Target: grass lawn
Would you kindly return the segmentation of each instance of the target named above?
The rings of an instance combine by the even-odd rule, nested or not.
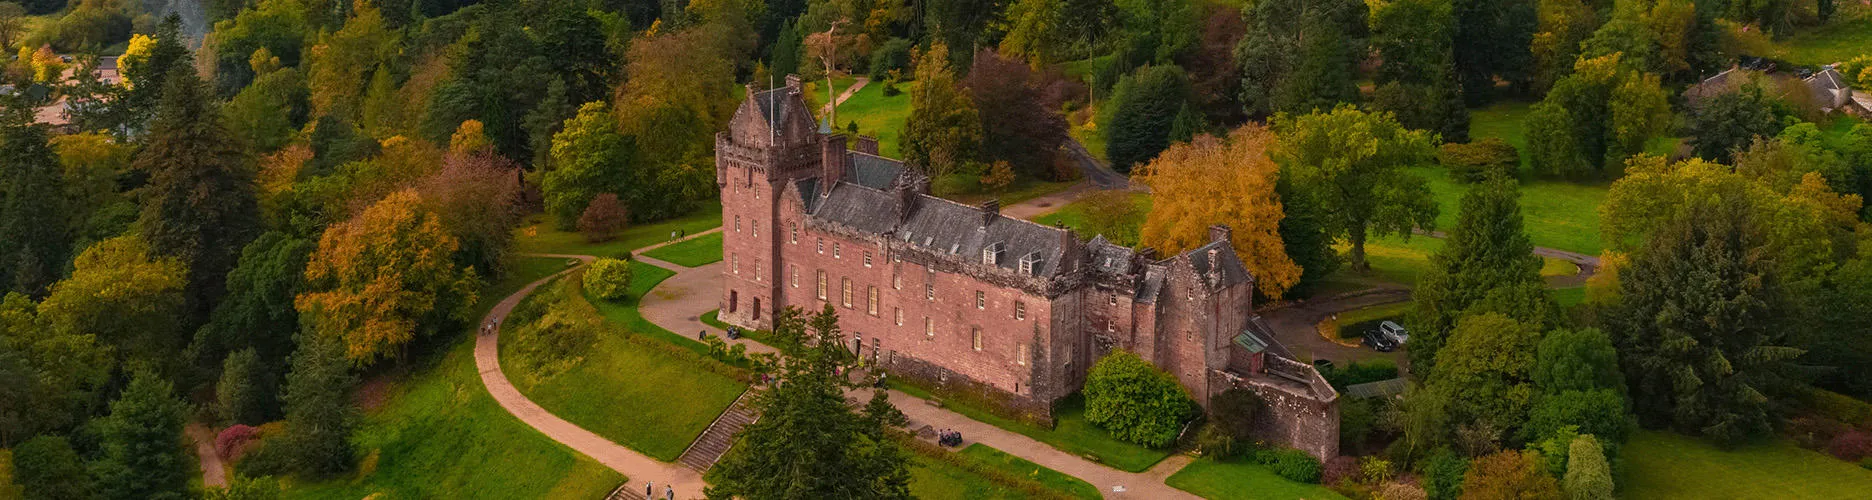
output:
[[[1132,198],[1136,208],[1134,218],[1127,221],[1096,221],[1088,214],[1084,199],[1066,204],[1053,212],[1034,218],[1035,222],[1048,225],[1063,225],[1076,231],[1080,237],[1089,238],[1098,233],[1104,233],[1108,239],[1119,245],[1133,246],[1138,243],[1138,232],[1151,208],[1152,202],[1151,195],[1144,193],[1133,193]],[[1107,231],[1102,231],[1097,228],[1111,228]]]
[[[879,152],[883,157],[900,158],[900,145],[903,130],[912,109],[911,96],[916,82],[901,82],[895,85],[902,92],[893,96],[884,96],[885,82],[876,81],[861,89],[837,108],[838,129],[842,131],[849,121],[857,123],[860,134],[877,137],[879,144]]]
[[[539,381],[516,373],[509,378],[524,395],[555,415],[606,438],[660,460],[674,461],[699,434],[748,387],[744,384],[699,364],[703,361],[673,356],[652,346],[625,337],[643,331],[610,322],[586,353],[583,361],[562,373]],[[641,295],[670,275],[645,272],[633,261],[633,277],[628,298],[623,301],[633,309]],[[520,366],[513,361],[512,342],[502,343],[503,368],[512,373]],[[502,334],[511,336],[512,324]],[[537,295],[533,298],[546,299],[547,295]]]
[[[1609,183],[1591,184],[1545,181],[1533,181],[1522,183],[1520,202],[1524,227],[1535,245],[1593,255],[1601,253],[1598,207],[1606,195]],[[1460,208],[1460,200],[1469,187],[1450,178],[1444,169],[1437,167],[1417,167],[1409,170],[1426,180],[1440,209],[1436,229],[1447,231],[1455,228]]]
[[[1107,139],[1104,133],[1098,130],[1095,119],[1084,124],[1071,126],[1069,130],[1070,136],[1081,143],[1093,157],[1108,163],[1107,154]]]
[[[1025,498],[1024,492],[997,483],[984,476],[949,462],[922,455],[913,455],[910,470],[909,490],[913,497],[923,500],[956,500],[1001,499],[1013,500]]]
[[[1171,486],[1211,500],[1244,500],[1341,499],[1346,498],[1321,485],[1296,483],[1278,476],[1264,467],[1245,462],[1202,459],[1191,463],[1167,479],[1166,483]]]
[[[1798,64],[1819,65],[1841,62],[1857,56],[1872,53],[1872,9],[1851,0],[1837,1],[1839,9],[1832,21],[1822,26],[1810,28],[1798,28],[1794,34],[1782,42],[1775,44],[1776,56]]]
[[[672,232],[681,230],[688,234],[695,234],[721,225],[721,209],[718,204],[710,203],[695,212],[678,218],[654,223],[630,226],[610,241],[589,244],[577,231],[560,231],[555,228],[551,216],[539,214],[529,216],[524,227],[516,230],[515,251],[523,253],[543,253],[593,255],[611,257],[646,246],[667,241]]]
[[[1571,287],[1573,288],[1551,289],[1549,293],[1561,307],[1572,307],[1580,305],[1586,298],[1586,291],[1585,287]]]
[[[1390,282],[1414,287],[1420,277],[1429,270],[1431,255],[1442,249],[1445,240],[1416,235],[1406,240],[1402,237],[1390,236],[1370,239],[1366,243],[1366,257],[1372,269],[1370,277]],[[1550,258],[1543,258],[1542,277],[1575,275],[1578,268],[1569,262]],[[1342,243],[1336,246],[1342,255],[1349,250],[1349,245]],[[1351,274],[1350,269],[1342,269],[1335,274]]]
[[[362,454],[368,455],[356,476],[314,483],[289,484],[283,497],[296,499],[421,498],[456,496],[475,498],[599,498],[626,479],[621,475],[555,442],[512,417],[486,393],[473,363],[473,337],[462,332],[436,359],[416,360],[410,374],[394,376],[383,406],[364,414],[352,439]],[[514,261],[508,278],[484,288],[477,316],[524,284],[566,268],[562,259],[525,258]]]
[[[1098,500],[1102,497],[1098,489],[1085,481],[1036,464],[1027,460],[1006,453],[991,447],[977,443],[969,446],[959,452],[962,455],[1014,476],[1032,479],[1054,490],[1070,494],[1072,496],[1089,500]]]
[[[1865,498],[1872,493],[1872,471],[1817,452],[1802,449],[1786,441],[1746,446],[1730,451],[1723,451],[1699,439],[1666,432],[1640,431],[1623,448],[1623,465],[1618,483],[1621,497],[1634,499],[1673,498],[1771,499],[1790,498]]]
[[[1004,207],[1065,190],[1075,185],[1077,181],[1050,182],[1033,178],[1022,177],[1000,192],[985,192],[981,185],[979,176],[959,174],[952,174],[935,180],[931,189],[934,195],[967,204],[979,204],[990,199],[996,199]]]
[[[1338,314],[1335,322],[1338,326],[1339,337],[1343,339],[1358,338],[1365,332],[1375,329],[1377,325],[1386,320],[1402,322],[1402,318],[1413,308],[1413,302],[1401,302],[1347,311]]]
[[[1065,452],[1095,458],[1099,463],[1130,472],[1143,472],[1170,455],[1168,450],[1156,450],[1115,439],[1109,433],[1087,421],[1084,415],[1083,399],[1076,394],[1063,399],[1055,409],[1056,426],[1052,429],[1001,417],[965,401],[943,399],[944,408],[985,423],[1027,436]],[[928,390],[905,382],[899,378],[893,377],[887,382],[891,388],[922,399],[941,399]]]
[[[674,272],[652,265],[634,261],[629,263],[632,271],[632,285],[628,297],[621,301],[609,301],[598,298],[587,290],[584,296],[609,323],[620,326],[626,331],[657,339],[704,356],[710,356],[706,346],[685,336],[680,336],[643,318],[637,309],[637,304],[643,293],[662,281],[674,275]]]
[[[679,243],[658,248],[645,253],[646,256],[687,267],[698,267],[723,260],[722,249],[723,235],[718,232],[689,240]]]

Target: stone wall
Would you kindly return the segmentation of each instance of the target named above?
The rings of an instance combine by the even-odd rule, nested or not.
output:
[[[1337,456],[1339,451],[1339,410],[1336,398],[1323,401],[1297,390],[1290,382],[1259,377],[1238,380],[1234,385],[1254,392],[1266,402],[1266,410],[1256,414],[1256,439],[1282,444],[1305,452],[1324,462]]]

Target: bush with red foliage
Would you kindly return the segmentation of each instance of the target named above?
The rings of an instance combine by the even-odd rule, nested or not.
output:
[[[1872,433],[1862,430],[1852,430],[1835,436],[1827,446],[1826,451],[1831,454],[1843,460],[1851,462],[1858,462],[1872,456]]]
[[[616,232],[624,228],[628,220],[628,211],[619,201],[617,195],[610,193],[604,193],[594,197],[577,222],[577,226],[588,242],[598,242],[610,240]]]
[[[215,449],[218,455],[228,462],[236,461],[259,436],[259,429],[254,427],[240,424],[235,424],[225,429],[218,434],[215,440]]]

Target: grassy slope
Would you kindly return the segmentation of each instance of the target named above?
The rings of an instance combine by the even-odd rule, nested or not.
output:
[[[624,480],[622,476],[532,430],[502,409],[483,389],[472,360],[473,336],[463,335],[437,359],[396,380],[384,406],[365,415],[352,439],[362,453],[374,455],[375,468],[357,476],[316,483],[292,485],[285,493],[286,498],[355,499],[381,493],[381,498],[430,498],[450,495],[469,498],[598,498]],[[478,317],[495,302],[529,282],[565,268],[564,260],[532,258],[516,260],[509,278],[484,289]]]
[[[913,455],[909,488],[913,497],[923,500],[957,500],[1002,499],[1013,500],[1023,498],[1022,492],[998,484],[981,475],[948,462],[920,455]]]
[[[557,231],[550,216],[536,214],[527,218],[526,226],[516,230],[515,251],[525,253],[543,253],[615,256],[627,251],[668,240],[672,231],[682,230],[690,235],[721,226],[721,207],[712,202],[695,212],[678,218],[649,224],[633,225],[623,231],[610,241],[598,243],[589,243],[576,231]]]
[[[746,385],[697,365],[695,361],[677,358],[624,338],[625,331],[642,332],[613,322],[586,354],[585,360],[566,372],[537,383],[529,383],[530,377],[510,377],[523,394],[555,415],[606,438],[660,460],[674,461],[699,434],[746,389]],[[634,270],[629,296],[619,304],[633,309],[643,294],[670,275]],[[503,360],[515,359],[507,351],[511,343],[503,343]],[[504,362],[503,367],[511,371],[516,365]]]
[[[1606,183],[1586,184],[1554,181],[1528,180],[1524,171],[1521,202],[1525,226],[1536,245],[1596,255],[1600,250],[1597,208],[1606,193]],[[1521,151],[1525,171],[1527,150],[1523,122],[1531,105],[1525,102],[1502,102],[1487,108],[1471,110],[1471,136],[1476,139],[1491,137],[1501,138]],[[1448,229],[1454,226],[1465,185],[1451,180],[1441,168],[1425,167],[1412,170],[1428,181],[1441,209],[1437,224],[1439,229]],[[1658,141],[1653,150],[1667,152],[1674,147],[1675,139]]]
[[[723,260],[722,247],[723,237],[719,232],[646,252],[646,256],[687,267],[698,267]]]
[[[1049,225],[1064,225],[1077,231],[1081,237],[1089,238],[1094,235],[1089,228],[1093,226],[1091,216],[1087,213],[1083,201],[1076,201],[1062,206],[1053,212],[1034,218],[1036,222]],[[1145,221],[1144,217],[1151,210],[1152,200],[1150,195],[1143,193],[1132,194],[1137,216],[1134,220],[1124,222],[1131,227],[1141,227]],[[1135,245],[1137,233],[1135,231],[1127,235],[1106,235],[1108,239],[1122,245]]]
[[[1841,62],[1859,55],[1872,54],[1872,7],[1864,6],[1853,0],[1840,0],[1835,3],[1840,7],[1833,21],[1823,26],[1812,28],[1802,28],[1787,39],[1775,45],[1776,56],[1798,64],[1819,65]]]
[[[1636,434],[1624,448],[1622,473],[1619,482],[1621,497],[1634,499],[1679,498],[1775,499],[1784,498],[1865,498],[1872,490],[1872,472],[1823,454],[1799,448],[1788,442],[1746,446],[1730,451],[1723,451],[1701,440],[1665,432],[1644,431]]]
[[[1082,480],[1039,465],[988,446],[977,443],[969,446],[959,452],[966,456],[1015,476],[1032,479],[1054,490],[1064,492],[1076,497],[1091,500],[1097,500],[1102,498],[1097,488]]]
[[[1062,400],[1055,410],[1056,424],[1052,430],[1000,417],[965,401],[943,400],[945,408],[973,419],[1024,435],[1063,451],[1077,455],[1095,457],[1100,463],[1129,472],[1142,472],[1168,456],[1168,451],[1156,450],[1117,440],[1104,430],[1085,420],[1082,398],[1075,395]],[[926,389],[908,384],[897,377],[888,381],[892,388],[923,399],[940,399]]]
[[[915,86],[915,82],[903,82],[896,85],[901,93],[894,96],[883,96],[884,82],[873,82],[862,89],[837,108],[841,131],[847,122],[854,122],[858,124],[860,134],[876,137],[879,141],[879,150],[882,157],[901,158],[900,145],[903,129],[911,111],[911,94]]]
[[[1167,479],[1166,483],[1173,487],[1213,500],[1245,500],[1340,499],[1344,497],[1320,485],[1295,483],[1280,477],[1264,467],[1243,462],[1220,462],[1209,458],[1195,461]]]

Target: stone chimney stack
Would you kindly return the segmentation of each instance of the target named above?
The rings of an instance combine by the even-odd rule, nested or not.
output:
[[[1082,259],[1082,250],[1079,241],[1072,229],[1059,225],[1060,260],[1056,266],[1057,274],[1062,275],[1075,271]]]
[[[879,155],[879,143],[877,138],[873,136],[858,135],[853,149],[859,152],[872,155]]]
[[[786,86],[798,92],[802,87],[802,83],[800,77],[794,74],[790,74],[785,77]]]
[[[1226,241],[1232,240],[1232,229],[1228,226],[1224,224],[1216,224],[1209,227],[1209,242]]]
[[[745,84],[746,95],[748,99],[752,99],[758,90],[754,82],[751,81]]]
[[[1221,283],[1222,265],[1219,261],[1219,249],[1213,247],[1207,250],[1207,260],[1209,268],[1205,274],[1205,277],[1211,287],[1216,287]],[[1214,227],[1223,227],[1225,236],[1227,231],[1226,226],[1212,226],[1212,237]]]
[[[899,224],[906,222],[910,214],[914,213],[919,195],[914,182],[900,182],[892,187],[896,202],[895,210]]]
[[[827,195],[836,183],[844,179],[848,159],[846,138],[840,134],[829,134],[824,136],[821,144],[822,156],[822,163],[821,196]]]
[[[980,227],[984,228],[997,217],[999,216],[1000,206],[998,199],[991,199],[980,204],[981,217]]]

